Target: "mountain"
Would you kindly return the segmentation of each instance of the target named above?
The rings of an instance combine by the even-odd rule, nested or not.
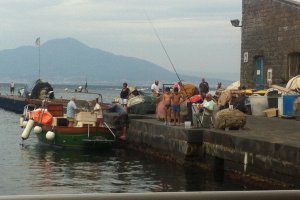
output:
[[[145,60],[118,55],[95,48],[91,48],[75,39],[71,38],[65,38],[63,39],[56,39],[48,41],[40,46],[40,73],[42,79],[51,83],[78,83],[82,84],[87,79],[90,84],[110,84],[119,85],[125,81],[130,84],[141,85],[150,84],[156,79],[161,80],[165,83],[172,83],[178,80],[175,73],[167,70],[160,66]],[[12,80],[16,82],[25,82],[36,80],[39,76],[39,52],[37,47],[31,46],[24,46],[14,49],[0,51],[0,69],[1,67],[0,77],[3,82],[8,82]],[[196,77],[184,75],[180,75],[181,79],[190,82],[198,83],[201,77]],[[214,84],[220,80],[208,79]]]

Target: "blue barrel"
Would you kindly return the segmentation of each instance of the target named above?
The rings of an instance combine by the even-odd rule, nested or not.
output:
[[[295,116],[294,109],[294,102],[296,99],[296,98],[300,97],[300,95],[284,95],[283,98],[283,115],[288,116]]]

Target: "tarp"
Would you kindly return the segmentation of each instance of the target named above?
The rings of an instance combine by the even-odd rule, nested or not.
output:
[[[300,92],[300,75],[298,75],[289,80],[286,86],[286,89],[293,90],[299,90]]]
[[[226,89],[229,90],[238,90],[240,86],[240,81],[237,81],[229,85]]]

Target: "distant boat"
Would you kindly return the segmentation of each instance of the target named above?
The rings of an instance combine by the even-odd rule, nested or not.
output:
[[[31,89],[25,88],[20,89],[19,91],[19,95],[0,95],[0,108],[1,108],[18,113],[22,113],[24,108],[27,104],[34,104],[38,106],[42,105],[43,100],[47,99],[51,102],[56,103],[60,103],[65,104],[69,101],[61,99],[55,99],[54,94],[53,87],[47,82],[43,81],[39,78],[33,85]]]

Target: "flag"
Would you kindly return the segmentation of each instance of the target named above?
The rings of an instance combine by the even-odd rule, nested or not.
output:
[[[35,42],[36,46],[40,46],[40,37],[38,37]]]

